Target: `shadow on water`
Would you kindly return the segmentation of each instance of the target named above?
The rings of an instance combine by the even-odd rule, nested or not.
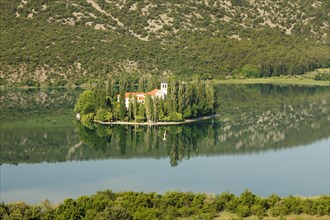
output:
[[[247,154],[294,147],[309,144],[329,136],[329,117],[330,99],[329,88],[317,87],[284,86],[262,85],[220,85],[216,87],[217,107],[217,112],[222,116],[217,119],[189,125],[171,126],[155,126],[151,127],[139,126],[106,126],[96,125],[89,127],[85,127],[75,120],[72,110],[74,103],[81,91],[77,90],[61,90],[7,91],[1,94],[1,149],[0,164],[10,164],[50,162],[59,162],[73,160],[91,160],[113,158],[123,159],[134,158],[164,158],[169,157],[171,166],[176,166],[181,162],[192,157],[206,156]]]

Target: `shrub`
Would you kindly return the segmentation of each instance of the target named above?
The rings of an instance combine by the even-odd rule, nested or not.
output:
[[[239,201],[237,197],[233,197],[227,204],[226,202],[225,210],[229,212],[236,213],[237,208],[239,204]]]
[[[78,99],[74,109],[74,111],[79,113],[84,114],[90,113],[95,111],[95,107],[94,92],[90,90],[87,90],[82,93]]]
[[[243,205],[245,205],[249,207],[250,207],[254,204],[255,198],[256,196],[254,194],[247,190],[245,190],[241,195],[239,198],[239,203]]]
[[[83,115],[81,117],[81,121],[82,125],[90,128],[92,127],[92,123],[94,118],[94,113],[87,113],[89,114]]]
[[[330,71],[326,72],[318,72],[315,76],[314,78],[315,80],[330,81]]]
[[[98,109],[96,114],[94,118],[95,120],[102,121],[111,121],[113,117],[111,112],[106,109],[102,108],[101,108],[99,109]]]
[[[316,202],[310,199],[305,199],[307,200],[302,201],[302,205],[303,213],[305,213],[309,215],[316,215],[317,213],[317,206]]]
[[[183,117],[181,113],[175,112],[171,112],[169,115],[170,122],[171,121],[182,121],[183,119]]]
[[[252,206],[251,209],[251,213],[254,215],[258,216],[258,218],[262,218],[265,214],[266,212],[265,208],[261,205],[260,204],[256,204]]]
[[[118,220],[118,219],[123,220],[129,220],[133,219],[132,215],[128,212],[129,211],[121,206],[114,206],[112,207],[108,207],[103,211],[97,214],[95,218],[95,219]]]
[[[217,211],[221,212],[222,211],[225,209],[227,203],[231,201],[231,199],[235,197],[234,194],[232,194],[228,192],[225,192],[220,195],[216,197],[216,207]]]
[[[258,67],[250,64],[247,64],[243,66],[241,70],[242,74],[246,77],[251,78],[258,78],[260,74],[259,69]]]
[[[298,215],[302,213],[301,200],[300,198],[296,197],[294,197],[290,195],[289,197],[283,199],[283,204],[285,211],[286,212],[282,214],[289,214],[291,213],[296,214]]]
[[[240,204],[240,205],[237,206],[236,211],[237,214],[242,217],[247,217],[251,215],[251,211],[249,206]]]
[[[266,202],[269,207],[271,208],[275,206],[281,199],[278,195],[274,194],[273,194],[271,195],[270,195]]]

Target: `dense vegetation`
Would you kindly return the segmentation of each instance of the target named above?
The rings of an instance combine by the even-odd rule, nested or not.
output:
[[[134,91],[134,86],[130,83],[121,80],[117,88],[113,80],[109,80],[109,85],[99,84],[90,90],[84,91],[79,98],[75,107],[75,111],[81,114],[81,120],[84,125],[94,120],[99,121],[129,121],[142,122],[146,121],[150,122],[167,121],[181,121],[185,119],[209,115],[215,112],[215,103],[214,88],[212,84],[208,82],[201,82],[197,81],[187,82],[179,82],[175,80],[171,80],[168,84],[168,91],[165,98],[157,97],[153,97],[146,95],[144,102],[138,102],[137,97],[132,95]],[[125,92],[129,92],[129,103],[127,109],[125,105]],[[142,84],[148,84],[142,81],[138,88],[143,88]]]
[[[0,95],[1,100],[0,105],[0,116],[1,126],[9,125],[12,121],[19,122],[23,125],[29,120],[35,122],[35,124],[42,124],[36,122],[43,122],[43,124],[51,123],[56,124],[68,125],[68,119],[73,116],[72,110],[78,97],[81,93],[81,89],[41,89],[26,89],[21,90],[9,89],[2,89]],[[55,115],[64,119],[62,120],[49,120]]]
[[[47,201],[43,202],[42,205],[29,205],[22,202],[9,204],[0,204],[0,218],[5,220],[10,219],[61,219],[65,220],[84,219],[93,219],[128,220],[139,219],[143,220],[154,219],[214,219],[220,212],[225,211],[238,214],[241,217],[256,216],[261,219],[266,216],[281,217],[291,214],[306,214],[310,216],[330,216],[330,196],[325,195],[317,198],[305,198],[290,196],[282,198],[277,195],[273,194],[266,198],[262,198],[246,190],[239,196],[227,192],[214,196],[198,193],[167,192],[163,195],[155,193],[120,192],[116,193],[109,190],[99,192],[91,196],[82,196],[76,199],[66,199],[61,204],[54,206]]]
[[[204,1],[170,1],[164,2],[159,0],[135,1],[74,0],[60,1],[36,0],[37,1],[1,0],[0,5],[1,50],[0,85],[51,85],[80,84],[92,79],[105,80],[109,76],[135,75],[181,75],[186,77],[197,74],[205,78],[246,77],[260,77],[301,74],[319,67],[329,67],[329,27],[328,14],[330,3],[325,0],[316,1],[310,0],[286,1],[241,0],[219,1],[208,0]]]

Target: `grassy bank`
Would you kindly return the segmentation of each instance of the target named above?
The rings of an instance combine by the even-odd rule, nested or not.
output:
[[[265,84],[284,85],[295,85],[316,86],[330,86],[330,81],[319,81],[317,80],[300,77],[282,77],[284,78],[278,77],[272,77],[268,78],[260,78],[240,79],[235,79],[219,80],[215,80],[216,83],[223,84]]]
[[[109,190],[103,191],[91,196],[82,196],[76,199],[66,199],[61,204],[53,205],[48,200],[39,205],[28,205],[22,202],[9,204],[0,203],[0,219],[101,219],[119,219],[126,220],[139,219],[143,220],[152,219],[260,219],[329,219],[330,213],[330,196],[326,195],[315,198],[305,198],[290,196],[283,198],[273,194],[267,198],[262,198],[246,190],[239,197],[227,192],[217,195],[209,195],[198,193],[168,192],[162,195],[155,193],[121,192],[115,193]]]

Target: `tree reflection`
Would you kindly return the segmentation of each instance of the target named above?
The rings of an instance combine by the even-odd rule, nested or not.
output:
[[[13,164],[24,163],[59,162],[70,160],[89,160],[115,158],[119,159],[136,158],[169,158],[170,166],[178,166],[181,162],[197,156],[244,154],[305,145],[330,136],[329,124],[330,100],[329,88],[284,86],[254,85],[232,85],[217,87],[217,104],[220,117],[213,121],[207,121],[189,125],[171,126],[126,126],[120,125],[112,126],[94,125],[84,126],[79,122],[73,119],[72,107],[76,94],[69,91],[64,93],[52,92],[7,92],[4,100],[8,105],[0,110],[8,121],[2,120],[0,126],[0,145],[1,149],[0,164],[9,163]],[[10,113],[14,108],[18,110],[13,113],[19,119],[14,118]],[[25,112],[21,117],[18,112],[20,108]],[[22,121],[25,116],[28,120]],[[53,109],[51,115],[49,109]],[[45,112],[41,112],[45,108]]]

